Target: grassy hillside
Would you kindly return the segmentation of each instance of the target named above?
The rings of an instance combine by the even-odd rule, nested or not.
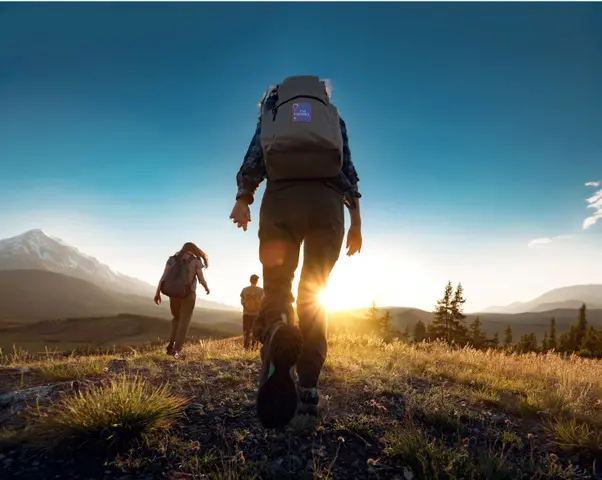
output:
[[[242,350],[240,339],[201,341],[188,349],[186,359],[176,362],[154,349],[140,349],[122,357],[115,355],[62,358],[4,358],[5,368],[0,370],[2,391],[21,390],[20,398],[27,398],[27,392],[37,392],[24,411],[7,413],[7,396],[0,396],[0,463],[4,478],[54,478],[67,472],[80,478],[261,479],[301,478],[362,479],[569,479],[594,478],[599,474],[602,446],[602,363],[578,358],[562,359],[556,355],[511,355],[467,349],[453,350],[441,344],[386,344],[365,335],[332,335],[329,340],[329,354],[322,377],[322,415],[318,420],[299,416],[283,431],[264,431],[255,419],[254,403],[259,363],[257,353]]]
[[[136,346],[161,339],[166,341],[170,333],[170,321],[161,318],[149,317],[127,314],[122,314],[117,316],[107,317],[76,318],[43,321],[35,323],[19,324],[4,328],[0,323],[0,349],[10,352],[14,348],[37,352],[44,351],[45,348],[61,351],[83,348],[108,348],[117,345]],[[225,337],[239,333],[241,327],[235,328],[229,323],[212,322],[211,324],[202,324],[195,322],[190,327],[189,334],[190,338]]]

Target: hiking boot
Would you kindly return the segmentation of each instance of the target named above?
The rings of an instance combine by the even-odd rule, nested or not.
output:
[[[292,326],[281,321],[273,325],[267,340],[262,349],[262,364],[257,401],[257,412],[260,421],[265,428],[279,428],[285,426],[296,414],[298,400],[294,377],[294,366],[301,350],[302,344],[300,332]]]
[[[316,388],[305,388],[298,386],[298,395],[299,401],[297,411],[298,414],[305,415],[318,416],[319,412],[319,394]]]
[[[169,343],[166,348],[166,354],[170,356],[171,356],[175,353],[174,349],[174,345],[173,343]]]

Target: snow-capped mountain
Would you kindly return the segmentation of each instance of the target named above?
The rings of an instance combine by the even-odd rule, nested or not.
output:
[[[0,270],[44,270],[62,274],[82,279],[97,285],[102,288],[117,292],[148,296],[152,294],[153,288],[149,283],[115,272],[109,267],[90,256],[83,253],[74,247],[57,238],[52,237],[40,229],[34,229],[17,236],[6,239],[0,241]]]

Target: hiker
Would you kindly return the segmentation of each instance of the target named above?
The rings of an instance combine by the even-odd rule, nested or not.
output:
[[[171,335],[166,350],[167,354],[179,358],[191,322],[196,300],[196,288],[197,280],[204,288],[208,296],[210,292],[202,270],[208,267],[208,255],[192,242],[186,242],[181,249],[167,260],[165,268],[158,285],[154,299],[157,305],[161,304],[161,293],[169,297],[172,317]]]
[[[237,176],[238,191],[230,219],[245,232],[251,219],[249,206],[260,183],[268,177],[259,215],[259,256],[263,269],[264,297],[254,330],[262,345],[262,363],[256,409],[260,420],[267,429],[286,425],[296,413],[318,415],[318,380],[327,352],[326,327],[326,313],[319,301],[319,294],[325,289],[331,271],[338,260],[344,236],[344,204],[349,208],[351,222],[347,237],[347,256],[361,251],[362,242],[357,173],[351,160],[346,127],[332,103],[325,82],[314,76],[290,76],[266,94],[260,104],[260,115],[254,135]],[[304,258],[297,298],[298,330],[293,324],[293,304],[292,283],[303,242]],[[298,377],[297,388],[293,377],[295,364]]]
[[[262,288],[257,286],[259,278],[255,273],[249,278],[250,285],[242,289],[240,296],[241,298],[241,304],[243,307],[243,327],[244,349],[256,348],[256,341],[253,335],[253,329],[255,321],[259,312],[260,305],[264,295]]]

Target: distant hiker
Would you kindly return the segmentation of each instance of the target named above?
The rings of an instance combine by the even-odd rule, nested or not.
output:
[[[241,304],[243,307],[243,325],[244,349],[255,348],[256,342],[253,336],[253,329],[264,294],[262,288],[257,286],[259,278],[257,275],[253,274],[250,278],[250,285],[242,289],[240,296],[241,296]]]
[[[208,296],[210,291],[203,274],[203,268],[208,268],[208,259],[206,254],[192,242],[188,242],[183,245],[182,249],[168,259],[162,276],[158,284],[154,300],[158,306],[161,302],[161,293],[169,297],[172,317],[172,323],[170,339],[166,351],[168,355],[172,355],[177,358],[181,355],[181,351],[191,322],[196,300],[196,287],[197,281],[202,284]]]
[[[286,79],[266,94],[260,104],[260,116],[254,135],[237,176],[238,193],[230,217],[236,225],[246,231],[251,218],[249,205],[253,203],[255,190],[267,176],[267,181],[259,216],[259,255],[263,268],[264,297],[254,330],[262,345],[262,364],[257,402],[258,417],[266,428],[275,428],[287,424],[297,412],[318,415],[318,380],[327,352],[326,327],[326,313],[319,301],[319,295],[325,288],[331,271],[338,260],[344,236],[344,204],[349,208],[351,223],[347,237],[347,256],[361,251],[362,241],[357,173],[352,162],[345,123],[331,103],[326,84],[314,76],[294,76]],[[292,324],[292,283],[303,242],[304,254],[297,303],[300,333]],[[298,389],[294,382],[294,364],[298,375]]]

